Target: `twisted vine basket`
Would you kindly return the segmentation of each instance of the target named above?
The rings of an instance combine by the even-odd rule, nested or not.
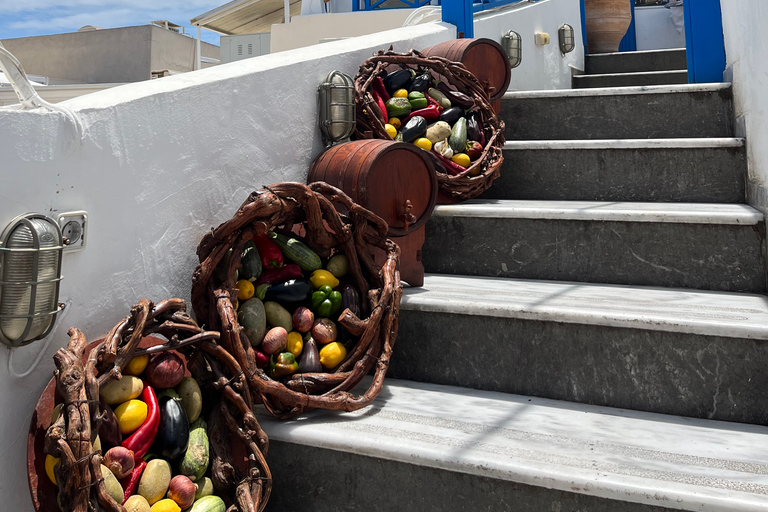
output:
[[[125,512],[125,508],[108,494],[101,471],[102,453],[93,451],[92,443],[105,416],[99,401],[99,389],[114,380],[122,378],[122,372],[134,356],[175,350],[186,358],[187,368],[203,390],[212,390],[217,399],[207,406],[210,444],[211,476],[218,495],[227,502],[229,512],[261,512],[266,506],[272,487],[272,476],[265,459],[270,442],[253,414],[253,400],[240,365],[219,343],[220,333],[202,330],[186,311],[186,303],[181,299],[169,299],[156,304],[143,299],[131,308],[130,314],[114,327],[104,339],[89,346],[82,331],[73,327],[69,330],[70,342],[53,356],[56,369],[35,410],[28,440],[28,468],[33,505],[38,512],[58,510],[56,488],[45,475],[44,465],[45,453],[62,459],[53,471],[57,482],[64,482],[58,489],[58,500],[64,512],[87,512],[92,511]],[[238,439],[247,455],[247,464],[240,464],[231,453]],[[51,423],[56,391],[63,399],[64,408],[57,420]]]
[[[251,194],[232,218],[207,234],[200,242],[197,252],[200,263],[193,274],[192,305],[198,319],[212,329],[221,329],[223,347],[231,354],[243,370],[252,396],[261,400],[271,414],[280,419],[293,418],[310,409],[353,411],[369,405],[381,390],[397,333],[401,288],[399,268],[399,247],[387,238],[388,226],[381,218],[352,201],[344,192],[322,181],[307,185],[296,183],[278,183]],[[278,380],[272,379],[256,365],[254,351],[237,319],[233,303],[237,296],[235,273],[245,244],[255,236],[274,229],[303,234],[309,247],[324,259],[339,251],[348,257],[350,271],[362,299],[363,318],[359,318],[346,308],[336,321],[359,339],[340,365],[331,372],[297,374]],[[232,251],[225,281],[217,286],[212,279],[214,270],[231,247]],[[350,392],[372,368],[374,372],[371,384],[363,394],[355,395]],[[384,253],[383,266],[376,263],[374,251]]]
[[[435,165],[439,188],[442,194],[455,201],[460,201],[474,198],[489,188],[495,179],[499,176],[503,160],[502,151],[504,143],[504,122],[499,119],[490,103],[488,91],[470,71],[460,62],[454,62],[439,56],[428,57],[413,49],[406,53],[395,53],[391,48],[387,51],[381,50],[363,63],[354,79],[357,111],[357,126],[355,137],[359,139],[372,138],[393,140],[385,130],[383,116],[380,108],[370,92],[373,80],[387,70],[395,66],[405,69],[429,69],[433,75],[438,76],[455,90],[470,96],[474,101],[476,110],[480,113],[486,142],[481,155],[471,166],[459,174],[453,175],[447,172],[445,167],[432,151],[427,151]]]

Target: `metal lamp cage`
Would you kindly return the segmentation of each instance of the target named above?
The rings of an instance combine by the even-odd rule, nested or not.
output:
[[[64,245],[61,231],[57,223],[45,215],[32,213],[17,217],[7,226],[0,236],[0,342],[11,347],[20,347],[49,334],[53,327],[55,315],[63,309],[63,304],[58,303],[61,274],[62,253]]]
[[[558,35],[560,50],[563,55],[568,53],[574,50],[575,46],[575,39],[574,30],[572,26],[568,24],[563,24],[558,30]]]
[[[338,71],[332,71],[319,87],[320,115],[320,126],[324,141],[327,146],[347,140],[355,130],[356,122],[356,109],[354,84],[351,77]]]
[[[510,30],[504,34],[502,38],[502,46],[507,54],[510,65],[510,68],[514,69],[520,65],[522,61],[522,38],[519,33],[518,33],[513,30]]]

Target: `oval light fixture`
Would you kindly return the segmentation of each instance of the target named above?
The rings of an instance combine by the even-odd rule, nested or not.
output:
[[[356,124],[356,110],[354,85],[351,77],[338,71],[332,71],[319,87],[320,105],[320,128],[327,146],[348,140],[354,131]]]
[[[575,41],[574,30],[572,26],[566,23],[561,26],[558,30],[559,45],[561,53],[564,55],[574,50],[575,46]]]
[[[61,231],[57,222],[42,214],[30,213],[15,218],[0,235],[0,342],[11,347],[19,347],[47,336],[53,327],[56,314],[64,307],[58,301],[61,276],[62,253],[64,244]]]
[[[507,54],[511,69],[512,68],[516,68],[522,63],[522,38],[519,33],[512,30],[510,30],[504,34],[502,38],[502,46]]]

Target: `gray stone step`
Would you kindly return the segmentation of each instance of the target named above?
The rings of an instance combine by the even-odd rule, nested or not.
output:
[[[681,70],[637,72],[625,73],[579,75],[573,76],[572,83],[574,89],[612,87],[643,86],[663,85],[672,84],[688,84],[688,73],[686,69]]]
[[[745,203],[746,169],[744,139],[726,138],[721,139],[645,139],[558,141],[509,141],[504,147],[504,161],[500,176],[481,197],[489,199],[593,200],[598,201],[619,201]]]
[[[678,203],[640,203],[501,200],[473,200],[462,204],[437,206],[426,228],[426,240],[422,250],[422,259],[426,272],[452,274],[672,287],[761,293],[766,291],[766,272],[763,258],[765,227],[762,213],[745,205]]]
[[[585,60],[585,69],[587,74],[599,74],[679,70],[687,69],[687,60],[685,47],[678,49],[672,49],[626,52],[586,55]]]
[[[768,377],[768,299],[762,295],[579,283],[426,274],[423,288],[406,288],[402,299],[398,336],[388,376],[403,379],[669,414],[756,424],[768,423],[768,403],[765,399]]]
[[[588,89],[508,92],[501,102],[500,117],[506,122],[505,139],[510,140],[560,140],[591,139],[732,137],[732,92],[730,84],[687,84],[678,85]]]
[[[262,413],[258,419],[271,440],[268,462],[275,477],[272,495],[266,511],[317,512],[361,511],[376,512],[409,511],[434,512],[499,511],[576,512],[660,512],[674,510],[740,512],[768,510],[768,449],[765,442],[767,428],[570,404],[551,400],[400,381],[390,379],[373,405],[353,413],[314,411],[297,421],[280,422]]]

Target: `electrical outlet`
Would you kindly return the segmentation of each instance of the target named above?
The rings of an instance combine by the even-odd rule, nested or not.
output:
[[[550,36],[548,33],[542,32],[538,32],[540,33],[535,33],[535,44],[538,45],[546,45],[550,44]]]
[[[87,241],[87,228],[88,216],[86,211],[74,211],[58,214],[57,221],[62,232],[62,235],[66,241],[63,252],[74,252],[84,249]]]

